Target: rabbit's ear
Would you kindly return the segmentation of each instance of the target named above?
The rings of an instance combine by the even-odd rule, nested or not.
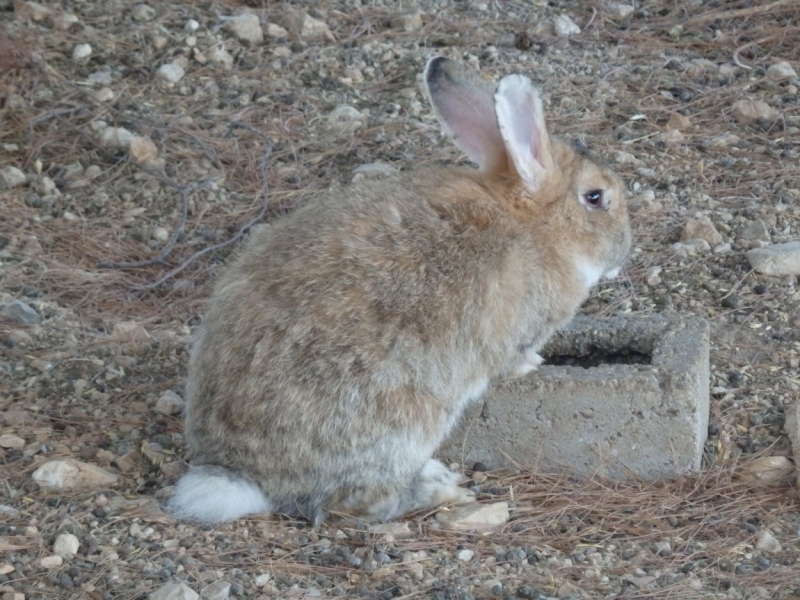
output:
[[[435,57],[428,62],[423,77],[425,88],[435,114],[446,132],[454,141],[455,145],[461,150],[484,171],[495,171],[504,168],[507,162],[504,144],[495,112],[494,99],[495,84],[484,79],[475,71],[443,57]]]
[[[542,102],[538,91],[527,77],[519,75],[511,75],[501,79],[494,96],[495,109],[500,131],[505,145],[505,149],[522,182],[529,191],[534,192],[539,189],[547,174],[553,167],[553,161],[550,151],[550,141],[545,126]]]

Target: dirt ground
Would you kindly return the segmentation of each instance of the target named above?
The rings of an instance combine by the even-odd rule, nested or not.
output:
[[[348,597],[359,598],[800,598],[800,508],[784,417],[800,396],[800,294],[796,275],[765,276],[752,270],[747,250],[800,238],[800,5],[796,1],[646,0],[629,2],[420,0],[401,3],[375,0],[137,2],[133,0],[0,1],[0,307],[19,300],[0,322],[0,592],[4,599],[264,598]],[[706,317],[712,325],[712,408],[704,471],[675,481],[618,483],[524,470],[472,475],[481,502],[509,502],[511,517],[491,533],[454,533],[440,528],[429,513],[414,514],[388,532],[328,523],[315,533],[305,523],[278,516],[251,518],[213,529],[178,523],[157,508],[185,463],[179,408],[192,329],[198,322],[212,283],[251,225],[313,201],[322,192],[383,171],[465,160],[444,137],[417,85],[425,60],[438,54],[462,60],[495,77],[517,72],[529,75],[544,91],[550,128],[559,135],[582,141],[616,168],[628,183],[635,240],[630,262],[617,280],[599,285],[582,310],[588,314],[672,312]],[[31,478],[39,465],[64,457],[100,467],[117,478],[76,491],[49,492]],[[780,467],[774,482],[755,477],[766,456]],[[247,11],[257,19],[230,19]]]

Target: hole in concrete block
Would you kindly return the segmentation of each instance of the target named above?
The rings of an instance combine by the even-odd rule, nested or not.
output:
[[[545,365],[558,366],[573,366],[587,369],[604,365],[620,365],[651,364],[652,360],[651,354],[642,353],[634,349],[621,349],[614,351],[590,346],[588,353],[561,353],[550,355],[545,355]]]

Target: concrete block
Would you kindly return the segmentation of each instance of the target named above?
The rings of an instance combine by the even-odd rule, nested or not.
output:
[[[524,377],[499,382],[465,414],[457,428],[437,453],[441,460],[471,465],[479,461],[492,470],[513,463],[552,471],[564,468],[587,475],[596,473],[613,479],[670,477],[700,468],[707,433],[709,410],[709,325],[703,320],[678,316],[646,315],[599,319],[577,316],[566,329],[556,334],[544,348],[545,365]]]

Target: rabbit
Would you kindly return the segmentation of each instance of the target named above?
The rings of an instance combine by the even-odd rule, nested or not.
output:
[[[179,518],[214,525],[252,514],[276,512],[306,518],[317,526],[332,512],[372,522],[393,520],[415,510],[474,500],[457,474],[432,457],[468,405],[481,397],[493,380],[528,374],[543,361],[538,352],[550,335],[572,317],[598,280],[618,274],[632,243],[622,182],[614,173],[584,152],[548,135],[539,92],[527,77],[513,73],[494,84],[473,70],[443,57],[435,57],[426,64],[422,85],[445,132],[479,169],[435,166],[361,182],[323,196],[255,232],[216,285],[189,359],[184,430],[193,463],[177,484],[166,509]]]

